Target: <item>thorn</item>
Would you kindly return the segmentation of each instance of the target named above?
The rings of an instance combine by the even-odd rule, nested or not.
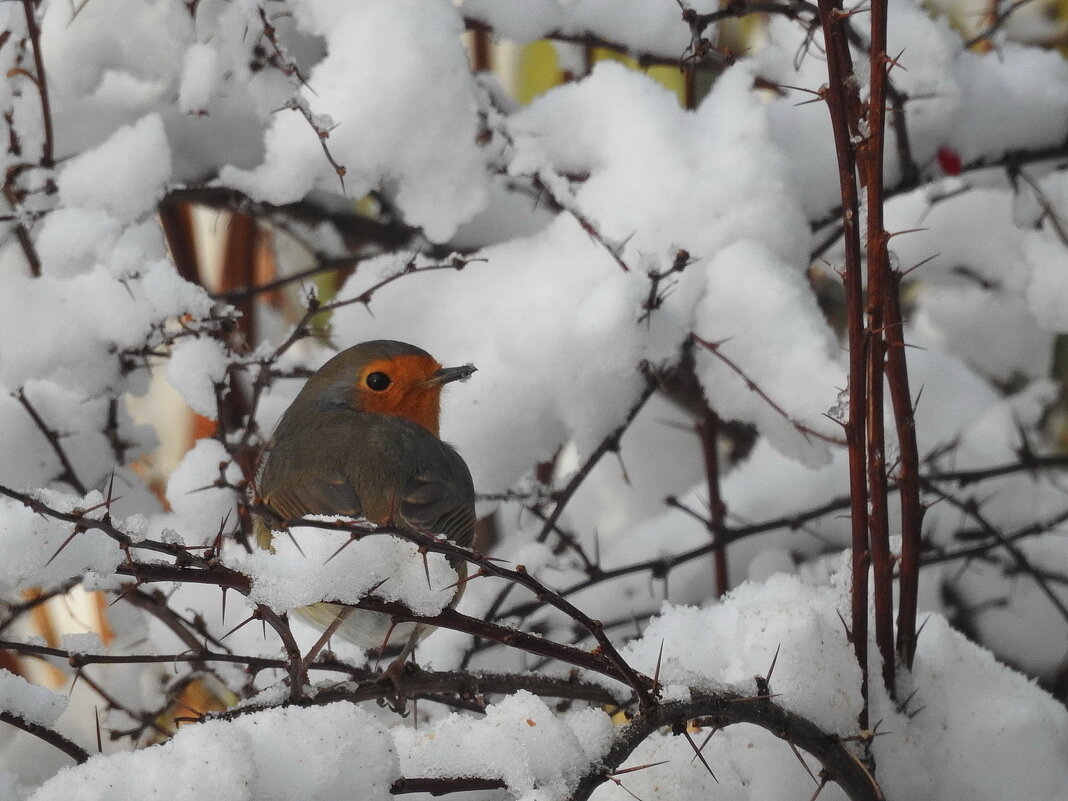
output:
[[[817,785],[821,784],[814,774],[803,758],[800,752],[796,746],[792,741],[788,740],[787,741],[795,756],[802,765],[808,774]]]
[[[809,801],[815,801],[827,784],[830,778],[825,771],[821,771],[821,778],[819,785]]]
[[[633,798],[637,801],[642,801],[642,799],[630,790],[624,786],[620,780],[611,774],[606,774],[605,778],[615,784]]]
[[[45,564],[45,567],[49,566],[59,555],[74,538],[76,536],[86,530],[80,524],[76,524],[72,532],[52,555]]]
[[[226,513],[221,523],[214,540],[213,541],[212,548],[217,555],[220,553],[222,545],[224,531],[233,510],[231,507]]]
[[[620,768],[612,771],[608,776],[619,776],[669,763],[669,759],[660,761],[626,768]]]
[[[302,557],[307,558],[303,550],[300,546],[296,539],[291,530],[287,528],[285,531],[287,535]],[[337,552],[325,561],[329,562]]]
[[[476,578],[483,577],[487,575],[482,568],[470,574],[463,578],[459,579],[455,582],[442,588],[442,591],[452,589],[464,584]]]
[[[852,643],[853,639],[852,634],[848,625],[841,613],[841,611],[836,609],[836,613],[839,619],[843,626],[844,631],[848,642]]]
[[[225,622],[226,611],[227,587],[222,587],[221,614],[220,625],[223,625]]]
[[[684,728],[682,732],[688,742],[694,751],[697,759],[698,757],[708,772],[716,782],[718,784],[719,782],[707,761],[697,746],[689,732]]]
[[[918,642],[919,637],[927,623],[931,619],[931,615],[927,615],[917,630],[914,638],[914,642]]]
[[[124,598],[126,595],[142,586],[143,582],[139,579],[128,585],[126,585],[120,594],[108,604],[109,608],[117,603]]]
[[[925,232],[929,230],[928,228],[915,228],[911,229],[906,229],[889,233],[887,235],[887,241],[898,236],[912,233]]]
[[[765,678],[765,682],[770,686],[771,678],[775,668],[782,644],[778,644],[770,666]]]
[[[664,639],[662,639],[654,672],[653,681],[653,696],[659,695],[660,687],[659,679],[664,647]]]
[[[703,752],[704,747],[705,747],[712,737],[716,733],[720,730],[720,727],[716,726],[709,733],[702,742],[699,748],[699,752]],[[696,754],[691,760],[691,765],[697,758]]]
[[[324,564],[327,564],[331,561],[353,542],[357,541],[359,537],[354,532],[350,534],[349,539],[345,542],[333,553],[325,560]]]
[[[420,546],[418,550],[421,556],[428,590],[432,590],[431,579],[430,580],[429,570],[427,550],[424,546]]]
[[[95,727],[96,733],[96,741],[99,754],[103,752],[102,745],[101,727],[100,725],[99,708],[94,704]]]
[[[378,671],[384,652],[389,643],[391,637],[399,622],[396,618],[391,619],[391,624],[384,637],[382,642],[378,647],[374,670]]]
[[[253,612],[249,617],[225,633],[223,636],[219,638],[220,642],[225,639],[238,630],[254,620],[263,617],[257,613],[259,612]],[[264,637],[266,636],[264,630]]]
[[[110,476],[105,503],[108,515],[110,512],[110,508],[115,499],[114,500],[113,492],[115,476],[115,471],[112,469]]]

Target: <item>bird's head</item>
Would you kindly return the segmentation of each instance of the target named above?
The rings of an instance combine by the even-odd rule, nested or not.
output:
[[[296,402],[311,402],[317,405],[342,406],[367,412],[399,416],[420,424],[437,436],[439,432],[441,388],[449,382],[466,379],[477,369],[472,365],[445,368],[427,352],[413,345],[391,340],[374,340],[348,348],[332,358],[309,379]]]

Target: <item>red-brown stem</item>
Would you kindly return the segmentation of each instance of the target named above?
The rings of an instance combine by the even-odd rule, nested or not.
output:
[[[863,729],[868,727],[867,678],[867,591],[869,563],[865,433],[866,365],[867,337],[864,329],[858,196],[856,182],[856,156],[854,137],[860,138],[856,123],[859,119],[860,102],[845,30],[846,18],[839,0],[819,0],[820,16],[826,45],[829,79],[826,96],[831,119],[839,170],[845,259],[843,277],[846,298],[849,353],[849,404],[845,429],[849,457],[852,546],[851,638],[862,675],[863,705],[858,722]]]
[[[890,274],[886,234],[883,216],[883,170],[886,92],[886,0],[872,0],[870,8],[871,27],[869,99],[862,111],[866,120],[866,130],[858,145],[857,156],[860,180],[866,199],[866,249],[868,282],[866,304],[867,332],[867,461],[869,504],[869,534],[874,584],[873,600],[876,643],[881,657],[883,682],[888,692],[894,695],[893,566],[890,544],[884,417],[884,390],[886,347],[884,310],[888,293],[897,289]]]
[[[715,412],[706,405],[702,417],[696,424],[701,443],[708,485],[710,514],[708,527],[715,545],[722,546],[725,532],[725,520],[726,506],[722,499],[720,483],[718,446],[719,430],[719,419]],[[729,588],[729,580],[726,547],[716,547],[713,551],[714,579],[714,588],[717,596],[723,596]]]
[[[901,512],[901,557],[899,567],[899,605],[897,625],[897,654],[901,663],[911,670],[915,652],[918,586],[920,562],[921,532],[924,509],[920,501],[919,457],[915,429],[915,421],[906,361],[896,275],[893,284],[886,296],[886,310],[884,315],[888,340],[887,375],[899,444],[899,470],[897,478]]]

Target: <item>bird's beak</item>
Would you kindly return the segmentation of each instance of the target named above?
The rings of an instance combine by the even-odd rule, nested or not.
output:
[[[427,379],[426,383],[433,385],[441,385],[455,381],[466,381],[477,369],[473,364],[467,364],[466,365],[455,367],[442,368],[438,370]]]

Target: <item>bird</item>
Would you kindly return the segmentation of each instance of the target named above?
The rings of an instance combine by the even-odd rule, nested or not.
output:
[[[257,546],[270,550],[274,531],[306,515],[333,515],[366,519],[373,523],[431,535],[443,534],[451,541],[467,548],[473,541],[475,520],[474,487],[469,467],[454,448],[440,439],[440,396],[445,384],[466,380],[477,370],[472,364],[445,368],[424,349],[391,339],[361,342],[338,353],[313,374],[281,417],[261,457],[253,496],[258,515],[255,531]],[[434,627],[410,622],[395,624],[389,615],[323,601],[295,609],[297,615],[328,636],[331,632],[367,651],[383,652],[388,642],[403,644],[400,663]],[[462,595],[468,566],[463,559],[449,559],[460,578],[449,605],[454,607]]]

